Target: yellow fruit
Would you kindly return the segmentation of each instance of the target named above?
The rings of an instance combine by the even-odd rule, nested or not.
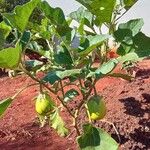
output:
[[[50,111],[53,109],[53,104],[49,95],[45,93],[41,94],[40,93],[36,100],[35,106],[36,112],[40,115],[45,115]]]
[[[104,102],[102,97],[98,96],[92,96],[89,100],[87,104],[88,111],[89,111],[91,121],[92,120],[98,120],[103,119],[106,114],[106,106]]]

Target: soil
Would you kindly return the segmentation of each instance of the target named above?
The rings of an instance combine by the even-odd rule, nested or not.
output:
[[[109,121],[115,125],[119,133],[121,139],[120,150],[146,150],[150,149],[150,60],[145,60],[139,64],[139,67],[136,71],[136,76],[134,80],[130,82],[120,79],[108,78],[104,78],[99,81],[96,86],[98,93],[102,94],[105,98],[107,109],[107,114],[105,120]],[[70,129],[71,134],[66,138],[59,137],[56,132],[47,125],[41,128],[39,126],[34,108],[34,98],[38,93],[39,88],[35,86],[28,89],[17,97],[0,121],[0,149],[3,150],[43,150],[76,150],[78,149],[75,138],[76,134],[73,130],[71,126],[71,121],[68,116],[67,112],[64,109],[62,112],[62,116],[66,122],[67,125]],[[21,75],[14,78],[2,77],[0,79],[0,99],[6,98],[11,96],[23,86],[33,82],[33,81],[26,76]],[[109,132],[114,139],[118,142],[118,137],[113,127],[109,124],[101,121],[96,121],[95,125],[102,127],[108,132]],[[77,101],[73,103],[72,102],[71,107],[74,107],[78,101]],[[79,119],[82,120],[86,117],[82,114]],[[51,96],[55,99],[55,94]]]

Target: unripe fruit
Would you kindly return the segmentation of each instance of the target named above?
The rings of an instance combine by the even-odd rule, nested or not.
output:
[[[36,100],[35,106],[36,112],[40,115],[45,115],[52,110],[53,110],[54,105],[52,101],[50,96],[46,93],[41,93],[43,94],[39,94]]]
[[[103,119],[106,114],[106,106],[103,100],[103,98],[97,95],[96,96],[92,96],[87,103],[87,107],[90,115],[90,119],[93,120],[98,120]]]

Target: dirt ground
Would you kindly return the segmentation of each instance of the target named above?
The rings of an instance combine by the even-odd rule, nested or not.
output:
[[[136,78],[131,82],[125,81],[121,79],[105,78],[99,81],[96,86],[98,90],[98,92],[104,96],[106,104],[108,111],[106,116],[106,120],[110,122],[114,123],[120,134],[121,140],[120,150],[150,150],[150,60],[145,60],[139,64],[139,68],[136,73]],[[34,102],[33,98],[38,94],[38,87],[33,87],[28,89],[19,96],[17,98],[10,107],[0,121],[0,150],[62,150],[77,150],[78,148],[76,143],[75,136],[76,136],[74,132],[67,138],[63,138],[59,137],[55,131],[48,126],[48,125],[42,128],[39,127],[39,123],[37,121],[36,114],[34,108]],[[0,79],[0,99],[2,99],[11,96],[23,86],[33,82],[32,80],[25,76],[18,76],[14,78],[2,77]],[[115,140],[118,141],[116,133],[111,125],[99,121],[95,123],[98,127],[103,127],[106,131],[110,133]],[[72,129],[69,124],[71,124],[67,113],[63,110],[62,115],[67,124],[71,131]],[[81,120],[84,119],[84,113],[80,118]],[[72,106],[76,105],[74,103]]]

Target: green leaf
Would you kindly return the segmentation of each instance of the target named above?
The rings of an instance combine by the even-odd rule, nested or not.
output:
[[[135,49],[134,45],[128,45],[124,43],[121,43],[121,44],[117,50],[117,54],[121,56],[128,54],[129,52],[133,52]]]
[[[25,60],[26,69],[29,71],[33,71],[34,72],[39,71],[42,66],[43,66],[43,62],[36,60],[27,60],[26,62]]]
[[[29,31],[25,31],[22,36],[20,41],[22,45],[22,49],[24,49],[24,48],[28,43],[31,37],[31,32]]]
[[[12,98],[6,98],[8,99],[0,100],[0,117],[3,115],[6,110],[10,105],[13,100]]]
[[[71,13],[70,13],[69,17],[73,19],[79,23],[83,22],[81,21],[84,20],[85,24],[86,25],[90,27],[91,25],[92,27],[93,15],[91,14],[92,13],[87,10],[86,11],[84,7],[80,7],[79,9],[78,7],[78,10]]]
[[[47,3],[49,2],[44,1],[41,3],[41,7],[45,14],[48,19],[50,19],[50,20],[52,24],[56,25],[56,29],[59,35],[61,36],[65,36],[69,33],[71,32],[71,28],[69,27],[67,22],[65,18],[65,16],[62,10],[63,9],[56,7],[58,8],[53,8]]]
[[[1,50],[0,51],[0,68],[6,68],[13,69],[17,68],[21,58],[21,45],[20,47],[19,42],[14,49],[13,47],[12,49],[12,47]]]
[[[5,22],[1,22],[0,25],[0,49],[4,48],[3,47],[3,45],[7,36],[8,36],[11,30],[11,27],[6,24]]]
[[[103,22],[110,23],[111,21],[112,14],[115,4],[116,4],[116,0],[110,0],[112,1],[108,0],[75,0],[80,3],[84,6],[94,15],[95,15],[99,23],[100,24],[105,23]]]
[[[113,71],[119,62],[119,61],[115,59],[112,59],[108,61],[109,62],[104,63],[98,68],[94,71],[90,71],[87,75],[86,78],[93,77],[93,76],[97,78],[98,79],[103,77],[107,75]]]
[[[113,71],[116,66],[117,66],[118,62],[116,59],[113,59],[111,60],[106,63],[102,64],[102,66],[95,71],[95,74],[97,78],[101,77]]]
[[[90,124],[84,124],[83,127],[83,135],[79,136],[77,139],[79,146],[81,150],[118,150],[119,145],[118,144],[108,133],[99,128],[97,128],[93,126]]]
[[[48,18],[44,18],[45,19],[42,19],[40,27],[39,25],[40,29],[40,36],[42,36],[42,38],[47,39],[49,40],[52,35],[53,34],[51,28],[53,27],[50,26],[50,22]],[[38,30],[38,32],[39,32],[39,31]]]
[[[55,82],[65,78],[65,77],[69,77],[74,76],[81,73],[81,70],[79,69],[72,69],[72,70],[58,71],[53,71],[48,73],[43,79],[45,81],[51,83],[49,84],[54,84]]]
[[[136,48],[135,49],[135,53],[139,56],[137,57],[143,58],[149,56],[150,56],[150,37],[148,37],[144,34],[141,32],[137,34],[133,39],[134,43]]]
[[[136,48],[134,44],[135,40],[134,42],[134,37],[139,33],[143,25],[144,24],[143,19],[133,19],[135,20],[131,20],[126,23],[124,23],[120,24],[117,31],[115,31],[114,36],[116,41],[121,43],[120,47],[117,50],[117,54],[122,55],[122,56],[130,52],[133,52]]]
[[[110,37],[110,36],[106,34],[102,34],[100,35],[90,36],[92,35],[87,36],[86,41],[85,39],[84,43],[82,43],[79,47],[79,55],[84,56],[88,55],[88,54],[94,50],[97,46],[101,45],[101,43]]]
[[[70,90],[66,92],[64,98],[64,102],[68,102],[72,100],[74,100],[72,99],[76,97],[79,96],[79,92],[78,91],[74,89],[70,89]]]
[[[26,61],[25,62],[25,63],[27,67],[31,67],[31,68],[44,64],[40,61],[36,60],[28,60]]]
[[[68,130],[65,126],[65,124],[60,115],[59,114],[59,110],[60,109],[56,108],[54,114],[53,112],[50,116],[50,123],[53,129],[54,128],[56,131],[57,129],[57,132],[59,135],[64,137],[65,136],[68,134]]]
[[[135,62],[141,59],[139,57],[135,52],[130,52],[132,53],[129,53],[123,56],[118,57],[117,60],[121,63],[123,63],[127,61],[131,61]]]
[[[13,13],[4,13],[3,16],[7,18],[11,24],[12,26],[16,28],[22,32],[24,31],[26,27],[30,16],[37,5],[40,1],[41,0],[31,0],[31,1],[23,5],[20,5],[16,6]]]
[[[119,24],[118,29],[114,34],[116,39],[120,42],[122,42],[124,39],[126,42],[125,38],[129,39],[128,38],[130,37],[131,38],[137,34],[141,29],[144,24],[144,22],[142,18],[138,19],[134,19],[129,21],[128,22]],[[128,41],[127,43],[129,43]]]
[[[127,10],[133,6],[138,0],[123,0],[125,6],[125,10],[126,8]]]
[[[70,54],[68,49],[64,46],[58,46],[57,49],[56,53],[54,55],[55,62],[59,64],[60,65],[64,65],[69,68],[72,64],[73,62]]]

